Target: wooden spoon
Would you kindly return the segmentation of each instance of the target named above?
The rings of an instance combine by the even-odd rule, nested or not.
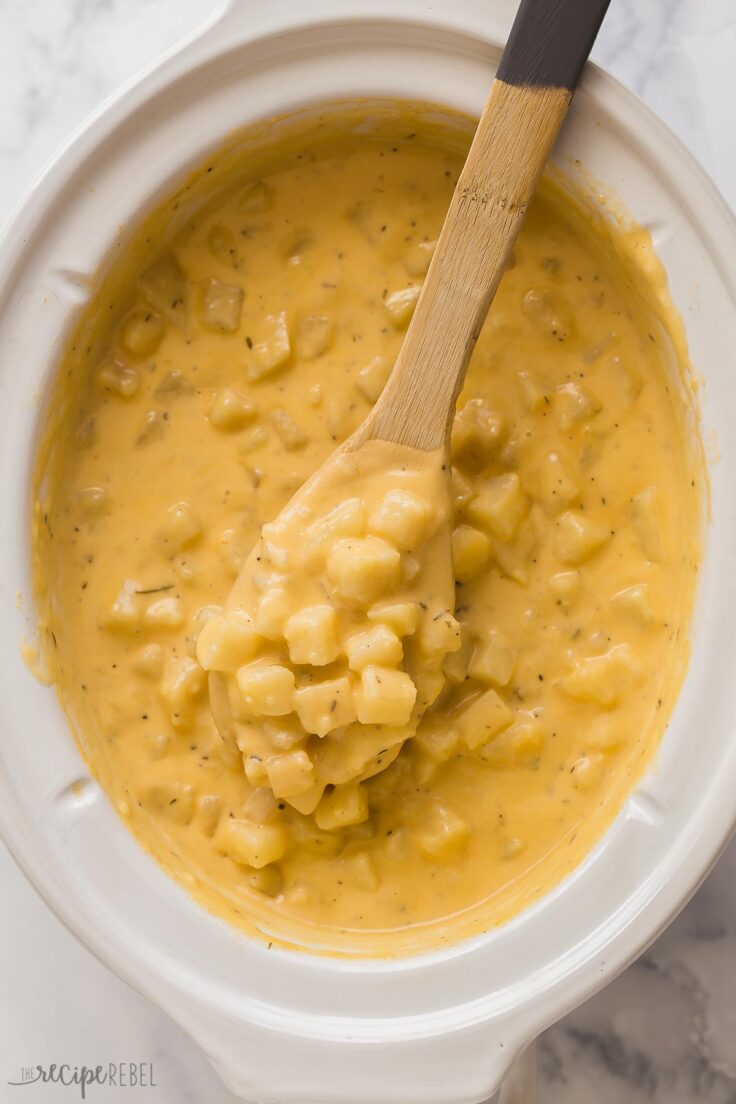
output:
[[[610,0],[522,0],[485,108],[453,196],[409,329],[386,387],[366,420],[307,485],[327,484],[336,458],[359,450],[369,442],[384,441],[429,453],[447,449],[456,400],[473,350],[543,170]],[[224,676],[210,673],[210,704],[218,730],[235,751],[236,731]],[[251,582],[255,552],[244,566],[228,600],[227,609],[248,609],[254,598]],[[440,550],[447,590],[453,586],[448,538]],[[450,480],[443,480],[447,502],[436,505],[450,517]],[[304,498],[304,490],[299,492],[287,510]]]
[[[446,441],[470,357],[513,248],[610,0],[522,0],[485,108],[453,196],[417,306],[392,373],[377,404],[352,438],[353,448],[370,439],[388,440],[427,450],[443,446]]]

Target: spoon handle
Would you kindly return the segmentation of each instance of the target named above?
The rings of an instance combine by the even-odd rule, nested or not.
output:
[[[444,446],[467,365],[498,285],[610,0],[522,0],[493,86],[453,196],[417,306],[392,373],[380,399],[351,442],[352,448],[373,437],[429,450]]]

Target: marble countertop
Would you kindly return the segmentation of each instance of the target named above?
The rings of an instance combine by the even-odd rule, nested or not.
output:
[[[736,1104],[736,846],[734,842],[684,912],[641,958],[605,990],[547,1032],[540,1041],[540,1101],[553,1104]],[[0,844],[0,1103],[46,1104],[72,1098],[59,1086],[7,1087],[23,1066],[39,1062],[98,1063],[133,1061],[153,1063],[157,1089],[90,1089],[88,1099],[124,1104],[146,1099],[162,1104],[223,1104],[231,1099],[188,1036],[101,966],[61,925],[31,889]],[[212,12],[215,0],[0,0],[0,222],[4,219],[36,173],[65,138],[107,94]],[[697,155],[732,205],[736,206],[736,127],[732,122],[736,88],[736,5],[730,0],[615,0],[593,55],[650,104]]]

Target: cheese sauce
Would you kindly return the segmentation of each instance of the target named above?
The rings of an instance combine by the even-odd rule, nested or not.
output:
[[[433,653],[412,574],[416,543],[377,498],[332,531],[342,548],[326,592],[298,588],[265,611],[258,632],[271,641],[267,673],[238,674],[252,660],[251,623],[214,639],[233,582],[264,526],[365,417],[382,389],[408,324],[462,160],[462,146],[409,109],[377,120],[358,138],[339,122],[321,124],[319,142],[274,140],[258,165],[230,151],[215,188],[176,217],[170,201],[119,254],[78,324],[60,369],[55,407],[39,461],[34,537],[40,623],[48,663],[83,753],[126,823],[157,860],[208,908],[240,925],[293,943],[386,953],[439,944],[502,922],[559,882],[600,838],[657,747],[683,677],[698,558],[703,488],[682,351],[661,272],[642,231],[615,231],[549,180],[542,185],[473,356],[452,432],[452,519],[437,514],[434,524],[453,543],[455,592],[449,633]],[[250,736],[223,740],[210,715],[206,670],[237,675]],[[402,677],[404,661],[422,693],[433,661],[441,673],[421,719],[404,681],[391,683],[406,709],[381,699],[381,671]],[[365,719],[372,734],[357,753],[349,735]],[[334,623],[332,607],[344,599],[356,624]],[[303,520],[312,527],[311,555],[321,539],[319,508]],[[341,691],[292,697],[334,677]],[[425,509],[432,515],[431,481],[414,485]],[[414,708],[410,737],[394,735]],[[206,169],[181,191],[197,194]],[[360,589],[350,560],[358,541]],[[408,489],[398,476],[381,491]]]

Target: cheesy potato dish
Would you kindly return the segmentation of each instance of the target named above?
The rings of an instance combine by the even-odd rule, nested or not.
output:
[[[34,517],[35,574],[43,651],[83,755],[128,827],[164,868],[209,909],[251,932],[300,946],[388,953],[439,945],[502,922],[561,881],[600,838],[656,751],[683,678],[698,561],[703,482],[684,347],[661,270],[644,231],[612,223],[553,178],[543,181],[474,353],[452,430],[449,456],[378,442],[342,456],[327,485],[309,478],[367,415],[388,378],[420,291],[467,144],[468,124],[447,122],[417,106],[383,106],[368,118],[338,108],[316,121],[266,132],[250,148],[238,139],[199,170],[121,241],[75,324],[64,354],[39,456]]]

